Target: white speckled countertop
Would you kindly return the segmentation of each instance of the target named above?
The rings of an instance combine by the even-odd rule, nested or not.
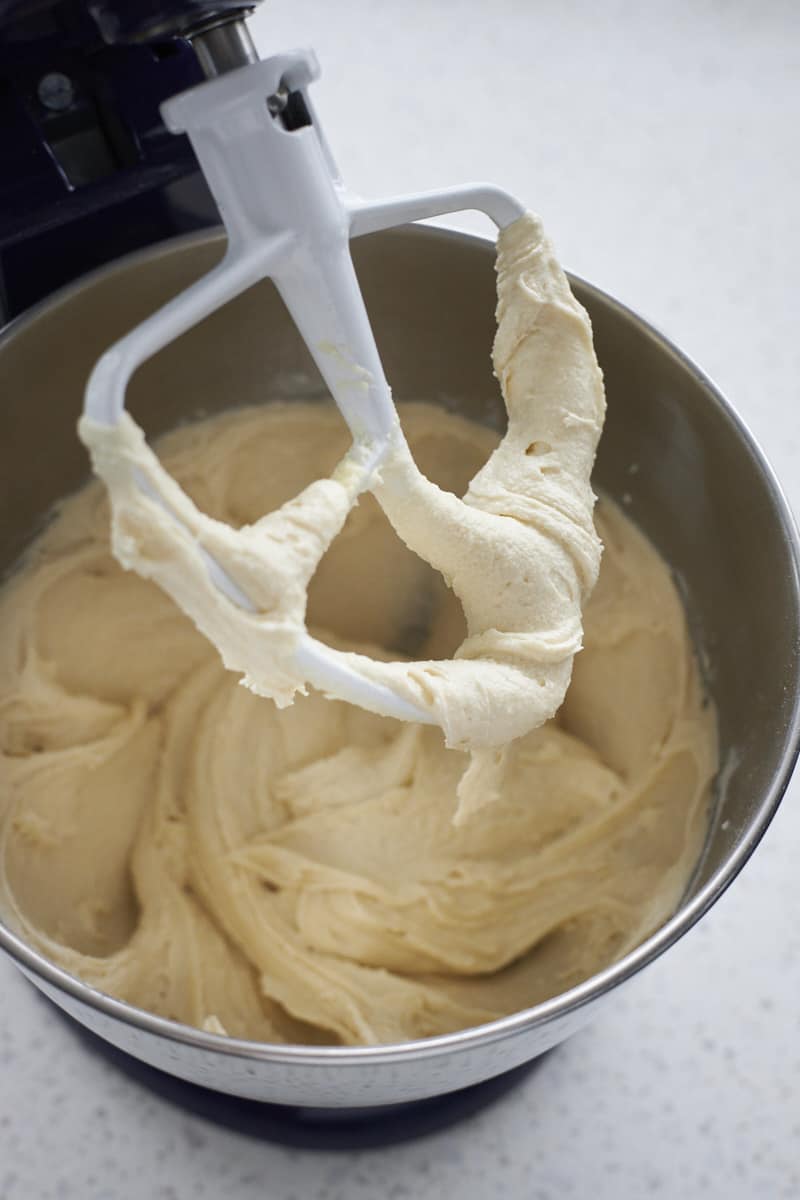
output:
[[[791,0],[673,0],[669,5],[568,0],[403,0],[296,0],[266,5],[251,22],[262,52],[313,43],[324,66],[317,101],[345,177],[356,190],[376,195],[484,177],[509,187],[544,215],[565,263],[651,318],[711,374],[749,422],[780,476],[796,511],[800,502],[798,130],[800,119],[800,8]],[[227,1197],[231,1200],[360,1200],[457,1195],[461,1200],[642,1197],[800,1197],[800,934],[797,923],[800,850],[800,776],[751,863],[702,924],[640,978],[591,1029],[560,1048],[495,1105],[443,1132],[388,1149],[345,1152],[298,1150],[242,1136],[181,1112],[88,1051],[5,959],[0,964],[0,1184],[1,1200]],[[460,227],[482,229],[479,219],[464,218]]]

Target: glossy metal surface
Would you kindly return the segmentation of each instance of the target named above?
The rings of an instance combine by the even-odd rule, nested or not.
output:
[[[483,1027],[412,1044],[360,1049],[270,1046],[222,1038],[158,1018],[92,990],[52,965],[0,925],[0,943],[40,989],[85,1025],[127,1052],[180,1077],[232,1094],[291,1105],[370,1106],[433,1096],[501,1073],[550,1048],[592,1018],[625,982],[682,936],[724,891],[755,848],[783,794],[798,751],[798,637],[800,626],[797,535],[780,490],[746,429],[702,373],[641,319],[594,288],[577,280],[574,287],[591,314],[609,399],[609,415],[596,470],[596,484],[624,503],[672,565],[685,593],[711,692],[719,710],[724,780],[706,853],[679,912],[656,935],[616,965],[560,997]],[[15,324],[0,339],[0,567],[11,566],[54,501],[84,481],[88,467],[74,431],[86,377],[100,350],[220,258],[221,239],[207,237],[167,244],[84,280]],[[426,398],[498,426],[503,416],[488,356],[494,329],[493,249],[482,240],[416,227],[366,238],[352,248],[388,378],[398,400]],[[275,397],[321,395],[320,381],[269,282],[249,291],[144,366],[132,383],[130,407],[151,436],[191,416]]]
[[[204,74],[210,79],[236,69],[244,65],[258,61],[258,54],[244,19],[225,19],[192,36],[191,41]]]

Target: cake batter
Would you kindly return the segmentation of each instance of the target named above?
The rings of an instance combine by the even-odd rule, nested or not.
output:
[[[311,694],[282,709],[241,686],[210,643],[157,585],[118,565],[109,548],[109,502],[96,482],[67,502],[0,596],[0,912],[29,943],[94,986],[153,1012],[216,1032],[271,1042],[373,1044],[429,1036],[492,1019],[555,995],[632,949],[674,911],[703,844],[716,751],[714,712],[706,706],[680,600],[664,562],[618,507],[601,499],[595,519],[605,547],[599,579],[584,609],[584,648],[575,660],[571,686],[557,717],[510,744],[495,800],[454,824],[466,753],[447,749],[440,729],[408,725]],[[449,658],[467,634],[461,606],[438,574],[403,545],[373,497],[354,508],[310,583],[308,622],[319,637],[372,656]],[[236,527],[253,521],[333,469],[346,449],[347,434],[336,409],[295,403],[240,410],[176,431],[159,444],[161,460],[202,511]],[[421,403],[401,410],[402,426],[418,467],[448,493],[461,494],[497,444],[495,434],[454,415]]]

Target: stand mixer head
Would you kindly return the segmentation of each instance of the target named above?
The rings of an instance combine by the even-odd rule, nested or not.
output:
[[[172,236],[219,225],[219,216],[186,137],[174,137],[164,126],[158,107],[166,99],[233,66],[257,60],[242,14],[256,7],[233,0],[0,0],[0,107],[4,168],[0,184],[0,321],[10,319],[91,269]]]

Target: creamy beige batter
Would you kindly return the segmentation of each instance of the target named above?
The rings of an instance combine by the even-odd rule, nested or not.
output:
[[[311,694],[282,709],[242,687],[207,640],[156,585],[122,569],[110,553],[106,491],[95,483],[67,503],[0,596],[0,912],[31,944],[90,983],[146,1009],[214,1031],[269,1041],[376,1043],[428,1036],[491,1019],[559,993],[633,948],[673,912],[700,851],[716,754],[714,715],[704,702],[680,601],[665,564],[617,507],[601,499],[595,517],[605,547],[599,580],[584,609],[584,645],[558,717],[515,741],[506,752],[496,801],[455,825],[456,791],[467,755],[447,748],[439,728],[410,726]],[[309,627],[344,648],[431,660],[451,656],[467,634],[462,609],[439,575],[404,546],[369,495],[351,513],[311,581]],[[253,521],[333,469],[347,447],[346,432],[336,410],[294,404],[244,410],[177,431],[159,447],[163,462],[201,511],[237,527]],[[421,404],[400,413],[418,467],[448,493],[461,494],[496,445],[491,432]]]
[[[473,757],[459,787],[458,821],[500,792],[507,744],[551,718],[563,700],[582,636],[581,608],[596,580],[601,548],[594,526],[590,477],[605,410],[602,376],[596,361],[588,315],[574,297],[539,219],[528,213],[498,235],[498,327],[492,356],[508,414],[508,431],[460,496],[441,489],[419,469],[399,426],[373,491],[402,540],[441,573],[463,605],[466,635],[446,660],[378,661],[362,653],[342,652],[340,665],[414,704],[443,729],[448,747],[468,749]],[[198,509],[164,469],[127,412],[118,425],[104,426],[84,417],[78,428],[112,497],[113,549],[122,564],[159,583],[216,646],[226,666],[242,673],[244,685],[283,706],[316,682],[314,671],[296,655],[305,631],[306,586],[356,501],[363,446],[356,442],[327,478],[316,479],[276,510],[257,512],[251,522],[236,530]],[[211,579],[204,549],[253,603],[256,612],[232,604]],[[388,712],[379,695],[363,702],[380,715]]]

